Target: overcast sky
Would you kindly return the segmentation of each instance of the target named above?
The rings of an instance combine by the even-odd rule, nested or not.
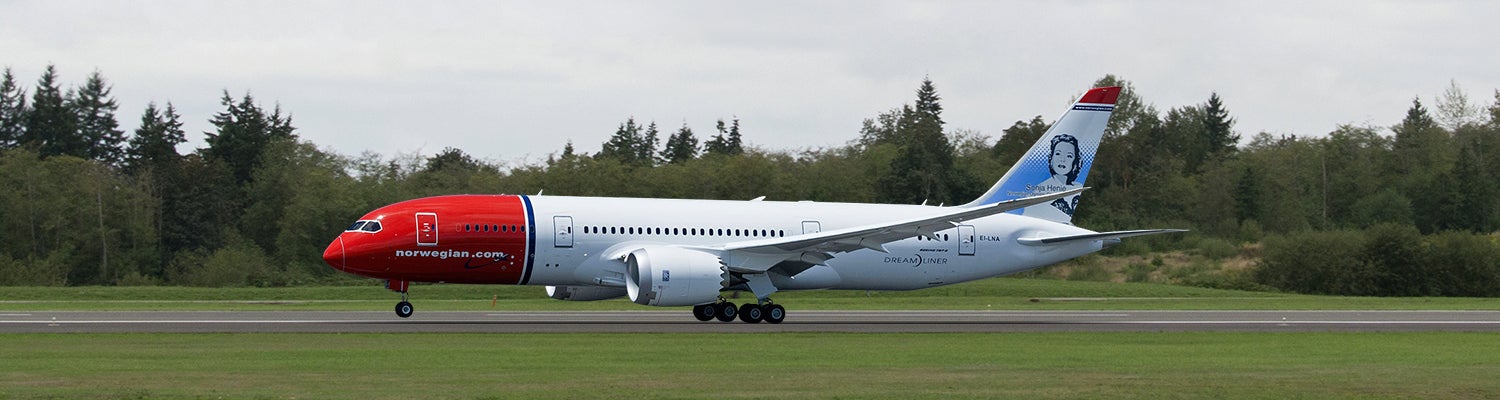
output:
[[[122,127],[133,131],[147,102],[173,102],[183,114],[193,147],[200,146],[223,89],[238,97],[248,91],[268,107],[275,104],[292,113],[300,136],[342,154],[416,152],[431,154],[451,145],[485,159],[506,162],[543,159],[571,139],[580,151],[594,152],[626,117],[657,122],[667,132],[686,122],[702,138],[712,134],[715,119],[739,116],[748,143],[773,150],[839,145],[854,138],[862,120],[910,101],[924,75],[936,82],[949,126],[996,136],[1013,122],[1039,115],[1051,121],[1096,79],[1111,73],[1133,82],[1142,98],[1162,109],[1200,103],[1217,90],[1246,138],[1257,132],[1321,136],[1342,123],[1389,125],[1398,122],[1416,95],[1429,103],[1454,80],[1480,105],[1491,104],[1500,81],[1499,2],[1253,2],[1233,6],[1214,2],[702,2],[379,2],[373,1],[219,2],[0,1],[0,66],[10,66],[30,91],[45,65],[56,64],[65,82],[76,86],[97,68],[114,86]]]

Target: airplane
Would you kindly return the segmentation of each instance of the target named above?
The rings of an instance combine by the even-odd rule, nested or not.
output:
[[[976,200],[957,206],[840,203],[801,201],[660,199],[513,195],[446,195],[399,202],[370,211],[335,238],[322,255],[326,263],[339,271],[384,280],[388,289],[402,294],[395,313],[405,319],[414,313],[407,294],[411,282],[541,285],[550,298],[571,301],[592,301],[625,297],[637,304],[662,307],[691,306],[697,320],[781,323],[787,311],[770,297],[777,292],[803,290],[914,290],[1018,273],[1099,251],[1128,237],[1182,231],[1165,229],[1094,232],[1071,224],[1085,179],[1121,88],[1095,87],[1083,94],[1000,180]],[[756,301],[737,306],[720,294],[735,291],[752,293]]]

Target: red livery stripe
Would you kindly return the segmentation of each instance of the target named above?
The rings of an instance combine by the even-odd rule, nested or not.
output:
[[[1092,89],[1080,98],[1079,103],[1104,104],[1115,104],[1121,89],[1120,87],[1102,87]]]

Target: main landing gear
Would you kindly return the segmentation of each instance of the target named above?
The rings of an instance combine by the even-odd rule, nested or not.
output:
[[[713,319],[717,319],[722,322],[731,322],[737,317],[741,320],[748,323],[756,323],[764,321],[768,323],[777,324],[783,322],[785,315],[785,309],[780,305],[772,303],[770,299],[764,299],[754,304],[747,303],[737,307],[735,304],[720,297],[719,302],[694,306],[693,311],[694,316],[700,321],[709,321]]]
[[[408,302],[408,282],[404,281],[387,281],[387,289],[401,293],[402,299],[395,307],[396,316],[403,318],[408,318],[415,312],[412,304]]]

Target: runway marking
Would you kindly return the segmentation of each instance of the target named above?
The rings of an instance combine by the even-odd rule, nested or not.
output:
[[[32,314],[0,314],[0,317],[17,317],[32,316]]]
[[[1168,324],[1212,325],[1233,324],[1290,324],[1333,324],[1364,325],[1379,324],[1452,324],[1497,325],[1500,321],[1488,320],[1465,321],[1461,320],[1402,320],[1382,321],[1348,320],[1286,321],[1266,320],[1226,320],[1206,321],[1188,320],[1116,321],[1105,320],[1097,321],[846,321],[833,320],[829,321],[787,321],[788,324],[810,325],[885,324],[1110,324],[1130,325],[1135,324],[1157,325]],[[0,324],[352,324],[393,323],[419,325],[424,324],[456,324],[471,323],[476,324],[545,322],[575,324],[639,325],[691,323],[696,321],[609,321],[500,321],[478,320],[380,320],[85,320],[63,321],[27,320],[0,320]]]
[[[127,324],[323,324],[401,322],[388,320],[94,320],[72,321],[18,321],[0,320],[0,324]],[[452,321],[419,321],[423,322],[454,322]]]
[[[1500,321],[1483,320],[1475,321],[1466,321],[1436,320],[1431,321],[1417,320],[1366,321],[1350,321],[1346,320],[1338,321],[1234,321],[1200,321],[1184,320],[1182,321],[1100,321],[1078,322],[1082,323],[1117,324],[1289,324],[1342,324],[1357,325],[1380,324],[1462,324],[1489,325],[1500,324]]]

